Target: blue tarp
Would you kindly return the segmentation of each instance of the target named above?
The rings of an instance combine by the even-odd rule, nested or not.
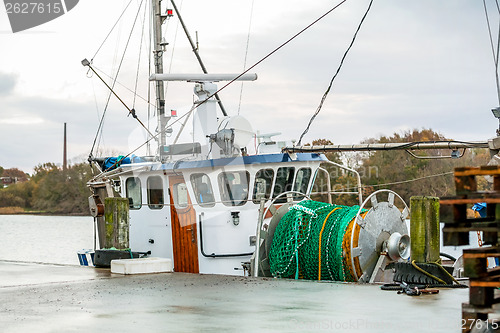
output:
[[[482,218],[486,217],[486,210],[487,204],[485,203],[477,203],[473,205],[472,210],[473,210],[478,212]]]
[[[105,159],[104,166],[104,170],[111,170],[123,164],[139,163],[144,162],[146,161],[140,157],[133,154],[132,153],[131,157],[125,157],[121,155],[117,157],[109,157]]]

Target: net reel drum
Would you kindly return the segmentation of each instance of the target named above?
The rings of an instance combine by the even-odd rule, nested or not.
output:
[[[339,231],[344,233],[341,239],[342,253],[337,260],[343,263],[342,270],[346,272],[344,281],[374,282],[381,281],[392,281],[392,270],[386,269],[389,264],[396,261],[408,259],[410,250],[410,240],[405,220],[409,215],[409,209],[400,196],[395,192],[388,190],[379,190],[367,197],[359,208],[355,217],[350,220],[343,230]],[[287,202],[277,209],[273,206],[274,200],[265,212],[272,211],[271,219],[259,223],[258,237],[260,244],[252,259],[252,276],[272,276],[270,268],[270,254],[277,227],[293,205],[293,202]],[[318,261],[318,253],[311,255],[305,260]],[[311,221],[314,227],[319,227],[324,221]],[[398,197],[398,206],[395,202]],[[255,258],[260,258],[256,263]],[[301,262],[305,262],[302,257]],[[346,208],[355,208],[342,206]]]

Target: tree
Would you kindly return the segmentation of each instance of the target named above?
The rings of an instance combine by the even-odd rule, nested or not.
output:
[[[46,163],[35,167],[35,172],[33,176],[30,180],[13,184],[6,188],[0,190],[0,207],[20,207],[26,209],[34,209],[45,213],[62,214],[88,214],[87,197],[90,195],[86,185],[87,180],[91,177],[90,173],[90,169],[86,163],[69,166],[65,172],[52,163]],[[10,171],[10,175],[21,175],[15,171]]]
[[[425,159],[425,157],[443,157],[450,154],[447,150],[429,150],[414,152],[419,158],[414,157],[404,150],[392,150],[372,152],[365,157],[359,169],[360,173],[364,173],[363,183],[372,186],[374,190],[382,188],[390,188],[402,196],[404,200],[408,203],[411,196],[417,195],[442,196],[449,196],[454,194],[454,181],[451,173],[455,167],[485,165],[489,158],[487,149],[467,150],[461,159]],[[394,133],[391,137],[382,136],[378,139],[368,139],[363,143],[378,143],[428,141],[436,141],[447,140],[443,135],[430,129],[419,130],[415,129],[401,133]],[[367,170],[373,171],[367,174]]]
[[[2,177],[9,177],[15,179],[17,179],[17,181],[25,181],[28,179],[28,175],[24,172],[20,170],[17,168],[12,168],[8,169],[5,169],[3,170]]]
[[[33,194],[33,208],[51,213],[64,214],[84,214],[88,213],[87,199],[89,194],[86,183],[90,176],[90,168],[85,163],[70,166],[64,171],[49,163],[39,166],[34,177],[37,181]]]

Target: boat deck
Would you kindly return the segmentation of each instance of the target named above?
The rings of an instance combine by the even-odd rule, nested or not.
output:
[[[468,301],[468,289],[441,289],[439,294],[414,297],[392,291],[382,291],[379,286],[344,283],[319,282],[178,273],[169,273],[127,276],[111,274],[109,270],[75,266],[64,266],[0,261],[0,326],[3,332],[69,332],[120,331],[125,332],[148,331],[164,331],[187,332],[201,331],[226,332],[307,331],[386,332],[459,332],[461,327],[461,303]]]

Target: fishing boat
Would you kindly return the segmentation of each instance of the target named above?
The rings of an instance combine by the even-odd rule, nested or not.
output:
[[[157,131],[153,133],[141,122],[148,135],[145,144],[155,143],[157,147],[154,154],[139,157],[132,153],[117,157],[89,157],[97,172],[88,184],[93,194],[89,199],[92,214],[95,218],[100,247],[106,242],[108,221],[105,216],[106,198],[125,198],[127,209],[122,235],[124,247],[155,257],[172,259],[175,272],[285,277],[338,280],[367,282],[392,281],[394,263],[406,261],[409,257],[409,241],[407,221],[410,214],[408,206],[398,194],[390,190],[375,191],[364,198],[359,172],[329,160],[323,152],[331,150],[351,150],[356,147],[299,146],[273,140],[273,134],[257,135],[249,122],[241,115],[228,116],[218,96],[220,90],[233,82],[257,80],[257,75],[246,70],[242,73],[208,74],[173,1],[173,8],[162,6],[161,0],[151,0],[153,37],[152,50],[155,72],[148,74],[156,92]],[[178,74],[164,73],[163,54],[167,43],[162,35],[162,24],[175,14],[179,17],[203,71],[198,74]],[[334,192],[329,182],[325,191],[327,202],[319,203],[311,200],[315,183],[323,173],[330,180],[329,165],[355,176],[356,183],[352,191]],[[181,81],[194,86],[195,99],[192,108],[181,117],[167,106],[164,82]],[[433,142],[404,144],[389,146],[366,145],[356,150],[395,149],[431,149],[442,148],[454,150],[478,147],[489,147],[488,142]],[[81,63],[99,77],[133,117],[138,118],[135,110],[126,104],[94,68],[92,61],[85,59]],[[332,200],[331,194],[356,196],[356,206],[336,206]],[[307,255],[311,263],[304,264],[298,256],[306,247],[305,240],[314,238],[316,249],[310,249]],[[192,132],[188,141],[179,142],[182,131]],[[183,121],[178,133],[173,133],[172,124]]]

